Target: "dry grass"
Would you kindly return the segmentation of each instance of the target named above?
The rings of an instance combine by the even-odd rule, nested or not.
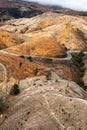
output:
[[[37,68],[38,68],[38,72],[39,71],[45,68],[45,65],[44,65],[40,63],[34,62],[30,62],[25,59],[14,56],[9,55],[2,53],[0,53],[0,63],[4,64],[6,67],[8,75],[8,78],[13,77],[11,78],[20,79],[25,79],[23,78],[34,76],[34,69]]]
[[[1,30],[0,31],[0,49],[5,49],[7,47],[13,46],[17,44],[23,43],[24,41],[22,37],[22,36],[15,34],[13,34],[7,31]]]
[[[49,36],[44,35],[46,36],[40,35],[42,36],[34,37],[30,42],[26,42],[22,44],[18,45],[14,47],[9,47],[11,48],[7,49],[8,51],[22,54],[26,54],[35,55],[43,56],[58,57],[64,57],[65,55],[65,49],[63,47],[62,48],[58,42],[57,44],[57,41],[55,39],[48,35]]]

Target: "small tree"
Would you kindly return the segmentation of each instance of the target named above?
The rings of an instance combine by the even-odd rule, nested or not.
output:
[[[18,84],[14,84],[11,89],[10,92],[11,95],[16,95],[20,93],[20,90]]]

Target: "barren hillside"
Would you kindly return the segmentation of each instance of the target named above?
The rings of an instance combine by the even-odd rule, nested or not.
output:
[[[63,129],[68,130],[68,129],[75,130],[86,130],[87,128],[87,123],[86,125],[87,119],[86,117],[87,113],[87,93],[83,90],[77,85],[73,82],[60,78],[60,76],[56,75],[56,79],[55,81],[55,77],[51,77],[51,80],[47,80],[46,77],[36,77],[20,81],[19,84],[21,90],[21,94],[20,95],[11,97],[13,96],[8,97],[7,102],[9,106],[8,111],[8,112],[3,114],[1,118],[0,116],[0,124],[1,122],[0,129],[3,130],[29,130],[33,130],[37,129],[38,130],[42,129],[47,130],[65,130]]]
[[[23,46],[27,46],[27,44],[30,51],[30,46],[29,48],[30,44],[33,49],[33,44],[30,43],[37,43],[35,48],[37,51],[33,54],[40,55],[44,55],[42,48],[38,49],[38,44],[43,44],[44,47],[44,43],[47,48],[46,43],[48,43],[49,42],[53,44],[54,42],[54,48],[56,54],[56,52],[55,48],[60,50],[62,49],[63,53],[64,51],[63,57],[65,53],[64,50],[64,49],[77,50],[86,50],[87,44],[87,30],[86,19],[83,17],[78,17],[65,15],[61,14],[53,13],[47,13],[28,19],[27,17],[25,20],[25,18],[17,20],[8,21],[6,25],[1,27],[0,29],[7,30],[13,33],[15,32],[17,34],[22,34],[30,38],[29,42],[25,43],[23,43]],[[27,53],[27,50],[25,49],[23,50],[21,49],[22,45],[17,45],[19,46],[12,47],[8,49],[8,51],[15,52],[17,52],[18,53],[22,51],[22,53]],[[52,54],[52,51],[51,53],[52,55],[56,57],[56,55]],[[60,47],[56,47],[57,45]],[[40,54],[41,50],[42,52],[41,54]],[[42,40],[42,41],[40,40],[41,38]],[[62,54],[60,51],[61,55],[62,55]],[[56,42],[56,46],[55,45]],[[30,54],[32,54],[31,52]],[[45,55],[47,55],[46,53]],[[57,55],[59,55],[58,53]],[[48,38],[49,37],[51,38]],[[48,39],[50,40],[47,40]],[[54,54],[54,51],[53,52]]]
[[[0,33],[0,49],[4,49],[9,47],[12,46],[20,44],[24,42],[25,41],[25,37],[22,37],[22,35],[13,34],[7,31],[3,30],[1,30]],[[27,38],[26,37],[26,39],[27,39]]]
[[[37,62],[28,62],[30,61],[23,58],[15,56],[12,56],[8,54],[0,53],[0,63],[4,64],[7,70],[8,75],[8,79],[11,78],[18,79],[16,80],[27,78],[25,77],[30,77],[34,76],[34,69],[38,68],[38,71],[40,71],[44,69],[45,67],[46,66],[42,64]]]

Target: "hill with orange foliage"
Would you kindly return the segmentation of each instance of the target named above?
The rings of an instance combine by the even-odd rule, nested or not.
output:
[[[86,50],[87,46],[86,41],[87,43],[87,34],[86,30],[87,28],[86,23],[86,19],[83,17],[78,17],[65,15],[61,14],[53,13],[49,12],[51,13],[46,13],[39,16],[34,17],[29,19],[28,18],[24,18],[16,20],[12,20],[5,23],[7,24],[3,26],[0,28],[0,30],[6,30],[12,33],[12,36],[15,31],[15,35],[18,35],[29,38],[28,39],[26,43],[26,41],[19,45],[12,47],[6,50],[13,52],[35,55],[49,56],[58,57],[62,57],[65,55],[65,51],[66,49],[75,50]],[[52,47],[50,51],[50,46]]]
[[[34,69],[38,68],[38,72],[39,72],[45,68],[45,65],[42,64],[38,62],[29,62],[29,60],[27,60],[24,58],[19,57],[10,55],[9,54],[1,53],[0,51],[0,63],[4,64],[6,68],[8,77],[8,81],[10,78],[13,78],[17,80],[24,79],[28,77],[30,77],[35,76],[34,71]]]
[[[4,49],[9,47],[12,46],[17,45],[24,42],[24,40],[22,36],[15,34],[13,34],[7,31],[3,30],[1,30],[0,33],[0,49]]]

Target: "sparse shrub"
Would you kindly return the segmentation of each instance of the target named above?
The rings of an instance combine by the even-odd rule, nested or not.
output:
[[[76,62],[80,63],[81,61],[82,63],[82,58],[78,56],[75,58]]]
[[[67,87],[69,87],[69,82],[67,82]]]
[[[20,93],[20,90],[18,84],[14,84],[11,89],[10,92],[11,95],[16,95]]]
[[[84,72],[80,72],[79,75],[81,77],[85,76],[84,75]]]
[[[74,60],[78,63],[82,65],[82,62],[84,54],[85,53],[81,52],[76,56],[73,55]]]
[[[9,25],[16,26],[15,24],[11,24]]]
[[[4,97],[0,97],[0,113],[2,113],[5,105],[3,98]]]
[[[80,72],[85,72],[85,68],[81,67],[79,68]]]
[[[38,72],[38,68],[35,68],[34,71],[34,75],[37,76]]]
[[[84,55],[85,54],[81,51],[78,55],[79,57],[83,57]]]
[[[46,79],[49,80],[51,79],[51,72],[49,71],[47,71],[46,75]]]
[[[31,62],[33,61],[32,57],[30,55],[27,59]]]
[[[24,58],[26,58],[22,55],[19,57]]]
[[[57,78],[55,81],[56,82],[58,82]]]
[[[79,74],[76,80],[76,83],[79,85],[85,90],[87,89],[84,85],[84,82],[82,78],[84,75],[85,70],[83,60],[84,53],[82,52],[80,52],[77,56],[73,56],[75,62],[77,67],[78,67],[79,71]]]
[[[77,84],[81,86],[83,89],[84,87],[84,83],[81,77],[80,76],[76,78],[78,79],[76,80]]]
[[[82,89],[87,90],[87,86],[83,86],[85,87]]]
[[[78,67],[84,67],[84,63],[82,62],[81,61],[78,65]]]

